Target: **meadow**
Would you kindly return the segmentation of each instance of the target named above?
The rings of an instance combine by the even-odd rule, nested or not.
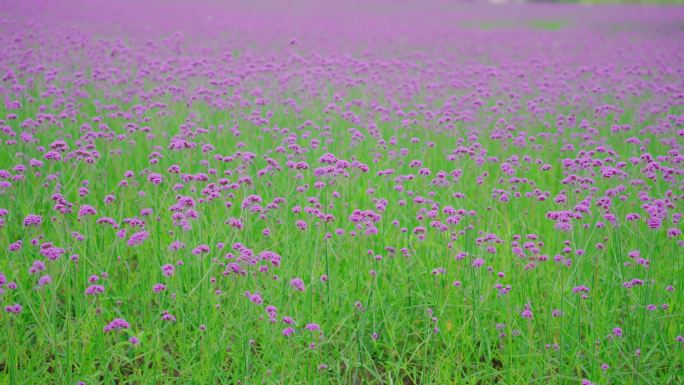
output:
[[[137,1],[39,1],[4,1],[0,7],[0,291],[0,385],[31,384],[399,384],[656,384],[684,384],[684,208],[684,8],[626,6],[526,5],[489,6],[442,3],[337,3]]]

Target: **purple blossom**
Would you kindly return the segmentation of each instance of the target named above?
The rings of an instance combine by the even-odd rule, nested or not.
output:
[[[302,279],[297,277],[290,280],[290,286],[297,291],[303,291],[305,290],[305,286],[303,281]]]
[[[97,295],[103,293],[104,293],[105,289],[104,286],[100,285],[92,285],[88,287],[85,292],[86,295]]]
[[[5,312],[16,315],[20,314],[22,310],[23,309],[21,305],[17,304],[13,304],[5,307]]]
[[[42,223],[42,218],[40,215],[30,214],[24,218],[23,225],[26,227],[37,227],[41,225]]]
[[[116,331],[130,328],[130,324],[125,320],[121,318],[117,318],[113,320],[107,325],[103,329],[105,333],[108,333],[112,331]]]
[[[146,231],[141,231],[135,233],[131,235],[127,242],[128,247],[129,246],[134,246],[142,244],[149,236],[149,233]]]

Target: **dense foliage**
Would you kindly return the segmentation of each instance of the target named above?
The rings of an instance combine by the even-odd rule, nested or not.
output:
[[[682,9],[560,6],[470,7],[443,4],[233,4],[178,2],[38,2],[6,4],[0,10],[0,364],[0,384],[631,384],[680,384],[684,382],[684,280],[682,224],[684,117],[684,36]]]

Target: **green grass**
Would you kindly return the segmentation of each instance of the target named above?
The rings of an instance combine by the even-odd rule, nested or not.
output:
[[[532,27],[535,28],[545,30],[554,31],[559,30],[565,27],[567,23],[563,21],[553,20],[535,20],[531,22]]]
[[[492,139],[497,123],[489,109],[475,111],[471,122],[452,121],[450,127],[422,117],[415,104],[443,105],[451,90],[427,103],[430,93],[420,89],[407,104],[418,114],[418,124],[395,114],[387,122],[364,107],[349,106],[349,110],[378,126],[353,123],[337,112],[322,114],[336,88],[322,80],[320,101],[293,85],[268,106],[220,110],[199,100],[189,105],[167,93],[152,98],[167,105],[127,120],[100,109],[94,100],[132,112],[142,98],[121,102],[128,85],[91,84],[83,88],[90,97],[75,99],[78,115],[32,129],[23,129],[20,122],[37,116],[40,103],[49,106],[46,113],[59,114],[64,107],[51,105],[59,97],[39,97],[46,86],[40,81],[21,97],[22,109],[10,111],[0,102],[0,117],[16,112],[18,119],[3,122],[16,133],[31,132],[38,142],[9,144],[4,133],[0,150],[0,171],[26,165],[25,177],[0,190],[0,207],[9,210],[0,233],[0,271],[19,286],[17,290],[4,289],[1,305],[22,304],[22,314],[0,313],[0,385],[31,384],[280,384],[579,384],[584,377],[596,384],[683,384],[684,355],[676,337],[684,332],[684,274],[680,246],[664,232],[675,225],[670,214],[661,230],[650,231],[645,221],[625,222],[627,213],[642,212],[639,192],[657,198],[680,194],[681,180],[648,179],[642,174],[643,164],[624,166],[627,177],[601,178],[598,164],[571,173],[593,181],[560,184],[570,172],[562,168],[562,161],[604,145],[622,162],[646,152],[656,157],[672,150],[677,128],[655,131],[658,122],[684,113],[681,104],[640,119],[642,105],[671,97],[645,91],[637,96],[604,94],[586,96],[577,107],[558,105],[535,117],[526,104],[544,93],[534,85],[519,101],[519,122],[512,138]],[[145,220],[150,237],[140,245],[129,247],[110,225],[94,223],[98,217],[136,218],[145,207],[154,210]],[[238,242],[257,256],[267,249],[282,256],[282,265],[260,273],[256,264],[242,263],[246,275],[223,275]],[[28,166],[31,159],[44,159],[39,147],[64,138],[73,152],[78,146],[101,155],[93,165],[78,159],[46,163],[41,169]],[[370,166],[368,174],[352,168],[320,189],[313,188],[318,160],[326,153]],[[375,235],[324,237],[327,232],[358,230],[349,218],[355,209],[374,211],[382,216]],[[591,211],[565,232],[555,229],[546,212],[573,208],[585,197],[593,196]],[[437,217],[444,223],[443,207],[478,211],[441,232],[430,226],[432,202],[439,202]],[[171,209],[180,195],[195,199],[197,215],[186,231],[173,222]],[[37,275],[27,271],[35,260],[45,260],[32,239],[66,249],[64,255]],[[595,201],[620,184],[625,188],[611,203],[620,226],[597,227],[604,214]],[[269,304],[295,320],[296,333],[287,339],[281,332],[288,325],[270,323],[264,308]],[[473,77],[494,93],[482,99],[487,109],[506,96],[485,69]],[[511,242],[519,235],[523,244],[534,233],[541,252],[521,258],[513,253]],[[266,211],[263,218],[240,205],[251,195],[260,196],[262,209],[279,197],[287,201]],[[553,126],[559,113],[591,121],[591,128],[557,129]],[[337,87],[347,92],[339,107],[356,98],[368,101],[372,86]],[[168,147],[183,125],[195,148],[175,152]],[[553,261],[566,245],[587,251],[566,266]],[[500,163],[518,157],[516,176],[527,180],[509,184]],[[102,328],[115,318],[125,318],[132,327],[117,333],[104,333]],[[459,179],[444,186],[433,183],[437,172],[463,171]],[[565,22],[536,20],[523,28],[554,30],[565,28]],[[72,214],[57,213],[52,195],[59,193],[74,206]],[[84,294],[94,273],[107,291],[96,298]],[[334,215],[330,223],[309,214],[292,212],[296,205]],[[27,214],[42,214],[44,223],[39,229],[21,226]],[[175,189],[183,174],[207,173],[209,182],[190,181]],[[221,177],[233,183],[246,174],[253,180],[228,189],[203,190],[222,185]],[[593,108],[609,102],[624,111],[600,117]],[[273,112],[268,125],[257,126],[247,118],[253,109],[261,116]],[[649,270],[633,262],[627,254],[635,249],[651,262]],[[183,80],[187,95],[207,80],[200,76]],[[433,174],[423,177],[408,163],[420,158]],[[98,215],[77,219],[80,204],[94,205]],[[298,115],[278,103],[286,97],[295,99],[302,110]],[[307,290],[298,293],[288,283],[294,276],[303,278]],[[268,165],[267,156],[276,160],[282,170],[256,175]],[[164,180],[158,187],[147,181],[146,172],[162,173]],[[266,76],[258,85],[272,93],[281,92]],[[465,146],[473,153],[451,161],[446,157]],[[38,289],[35,284],[41,274],[49,274],[54,282]],[[287,161],[308,161],[307,170],[288,169]],[[245,292],[263,294],[264,305],[252,304]],[[591,288],[586,300],[571,290],[581,284]],[[622,285],[635,277],[648,283],[628,290]],[[208,254],[192,255],[192,250],[203,243],[212,247]],[[609,132],[613,124],[632,124],[632,131]],[[176,264],[176,275],[164,277],[161,266]],[[644,151],[625,141],[636,134],[643,142]],[[238,217],[245,226],[240,231],[224,223]],[[320,324],[323,335],[304,329],[307,322]],[[668,310],[646,311],[647,304],[669,304]],[[21,251],[8,252],[10,243],[23,239]],[[503,190],[512,197],[506,203],[492,196]],[[521,317],[526,304],[532,304],[533,319]],[[607,338],[617,326],[625,332],[623,338]],[[498,295],[497,284],[512,286],[509,294]],[[616,80],[595,70],[596,82]],[[411,231],[420,225],[427,228],[424,239]],[[174,315],[177,322],[161,321],[164,310]],[[553,201],[562,191],[568,194],[565,205]],[[258,82],[244,79],[242,87],[251,91]],[[363,133],[365,140],[352,139],[351,127]],[[525,144],[513,141],[521,130],[527,134]],[[167,291],[152,293],[155,283],[165,283]],[[153,74],[142,84],[147,92],[155,82]],[[238,159],[247,151],[257,155],[250,162]],[[297,230],[296,220],[307,220],[308,230]],[[173,241],[185,243],[185,249],[168,250]],[[124,188],[121,183],[127,170],[135,172]],[[481,269],[471,266],[476,257],[487,261]],[[155,165],[149,162],[153,151],[162,154]],[[180,165],[181,175],[166,172],[173,165]],[[222,162],[215,155],[234,156],[237,160]],[[664,81],[675,82],[675,75],[658,74]],[[524,194],[548,193],[544,201]],[[497,236],[490,243],[477,240],[489,234]],[[392,168],[395,174],[378,176],[376,172]],[[411,174],[416,178],[399,182],[394,178]],[[88,196],[78,194],[87,179]],[[592,158],[605,159],[612,155],[597,152]],[[71,232],[81,233],[86,239],[77,242]],[[546,68],[529,70],[541,78]],[[111,204],[103,203],[110,193],[117,197]],[[432,275],[435,268],[445,268],[446,274]],[[682,212],[679,198],[671,212]],[[562,151],[563,144],[574,144],[574,150]],[[389,154],[407,148],[407,156]],[[128,341],[133,335],[141,341],[137,346]],[[234,61],[244,56],[233,48]],[[215,146],[203,154],[203,144]],[[557,308],[563,317],[551,316]]]
[[[296,193],[295,186],[315,182],[310,171],[299,181],[287,170],[254,180],[254,184],[234,190],[235,197],[203,203],[191,231],[183,232],[172,226],[168,211],[176,193],[199,198],[191,182],[174,194],[167,187],[174,182],[168,173],[162,186],[154,188],[141,176],[133,177],[129,188],[117,188],[125,170],[163,169],[178,163],[184,173],[204,171],[200,149],[177,152],[160,150],[164,157],[152,168],[146,163],[153,144],[167,145],[164,132],[172,136],[186,114],[182,107],[172,106],[173,116],[157,119],[150,142],[141,131],[129,135],[130,143],[97,139],[93,142],[104,157],[96,164],[46,162],[44,172],[58,175],[62,193],[69,201],[96,204],[98,216],[135,217],[143,207],[154,208],[155,215],[147,220],[152,237],[139,247],[127,247],[107,225],[95,225],[92,216],[76,222],[75,215],[58,216],[37,231],[17,226],[27,213],[50,213],[46,195],[58,191],[54,182],[43,188],[44,177],[27,173],[26,181],[5,192],[2,206],[10,210],[0,241],[4,246],[20,238],[25,242],[23,250],[0,259],[0,271],[11,272],[20,289],[6,293],[6,303],[21,302],[26,309],[19,317],[2,316],[2,371],[1,383],[124,383],[128,384],[173,383],[396,383],[575,383],[573,379],[590,377],[600,383],[675,383],[681,381],[683,358],[673,338],[682,325],[682,291],[666,294],[663,283],[682,283],[682,271],[674,242],[651,233],[641,224],[585,231],[576,226],[568,235],[555,231],[543,214],[555,206],[551,201],[532,203],[526,198],[483,206],[483,193],[496,188],[500,173],[497,163],[478,168],[467,158],[453,164],[438,156],[429,156],[431,170],[463,168],[463,177],[454,187],[467,196],[461,200],[449,197],[453,190],[431,187],[429,178],[418,178],[410,187],[420,195],[435,191],[435,199],[452,206],[479,209],[479,216],[466,221],[474,227],[447,249],[448,238],[432,230],[424,241],[392,229],[389,223],[394,218],[410,229],[420,224],[410,212],[419,208],[410,201],[406,210],[395,203],[400,197],[388,179],[364,177],[356,171],[321,190]],[[309,197],[333,205],[334,225],[353,230],[346,218],[354,208],[373,209],[372,199],[364,190],[375,187],[374,196],[391,200],[375,237],[321,239],[332,227],[307,219],[311,227],[306,233],[292,228],[297,216],[289,208],[306,204]],[[508,241],[515,234],[537,234],[548,254],[560,249],[565,238],[589,251],[567,269],[547,261],[528,271],[504,243],[492,258],[473,242],[479,230],[496,233]],[[240,242],[256,252],[271,250],[282,256],[283,267],[274,271],[282,279],[275,281],[267,274],[223,278],[216,242]],[[25,268],[40,255],[28,241],[39,234],[56,245],[67,247],[67,254],[47,267],[55,282],[39,290]],[[265,322],[263,309],[248,302],[241,293],[261,291],[266,301],[300,323],[297,335],[286,340],[278,327]],[[401,133],[385,123],[379,127],[384,136],[397,135],[399,144],[420,155],[422,146],[408,143],[412,135],[437,144],[434,154],[446,153],[456,138],[417,128]],[[243,148],[261,155],[281,140],[240,118]],[[368,140],[353,147],[346,143],[344,130],[333,131],[335,154],[371,164],[374,145]],[[283,196],[288,204],[260,220],[240,210],[240,202],[249,194],[259,194],[266,203]],[[79,119],[62,129],[42,129],[38,133],[43,144],[67,135],[78,136],[79,125],[98,113],[85,109]],[[237,151],[237,137],[211,130],[196,140],[214,144],[222,155]],[[557,171],[542,173],[532,168],[524,173],[552,196],[561,191]],[[88,275],[109,272],[105,294],[95,300],[84,296]],[[621,268],[627,250],[638,249],[652,260],[653,269]],[[41,155],[25,144],[19,154],[0,152],[3,169]],[[193,106],[205,128],[230,120],[226,114],[210,114],[204,105]],[[102,327],[116,316],[129,320],[133,328],[121,334],[102,334]],[[626,291],[620,287],[627,279],[646,276],[657,278],[658,285]],[[490,143],[499,158],[529,154],[529,149]],[[404,162],[383,158],[372,169],[395,168],[397,175],[413,172]],[[505,279],[469,266],[469,259],[482,256],[494,272],[506,271]],[[299,121],[277,110],[273,122],[280,127],[296,127]],[[630,332],[626,339],[608,343],[604,337],[617,325]],[[171,279],[161,276],[161,264],[185,260]],[[580,300],[568,290],[581,283],[593,288],[588,300]],[[308,284],[305,293],[292,292],[286,282],[298,275]],[[245,229],[237,232],[222,223],[231,216],[244,219]],[[670,303],[670,310],[649,314],[642,308],[649,303]],[[307,322],[319,322],[325,333],[321,338],[301,328]],[[553,161],[556,154],[550,143],[532,156]],[[633,198],[615,204],[618,217],[633,210]],[[524,304],[532,301],[535,317],[530,321],[518,317]],[[200,257],[189,254],[200,243],[212,245],[212,253]],[[498,298],[493,286],[498,282],[512,285],[511,294]],[[170,253],[165,247],[175,238],[188,244],[185,250]],[[76,192],[83,179],[89,179],[90,196],[80,200]],[[389,256],[384,247],[410,248],[410,256]],[[160,322],[161,310],[170,310],[178,319],[177,323]],[[151,287],[154,282],[166,282],[168,292],[153,295]],[[310,163],[328,151],[320,147],[305,154]],[[441,331],[436,335],[426,309],[433,309]],[[624,146],[624,136],[620,134],[606,139],[615,146]],[[475,185],[475,179],[483,170],[491,173],[483,185]],[[454,261],[456,250],[471,254],[463,263]],[[120,123],[104,117],[114,132],[123,133]],[[504,323],[506,336],[499,340],[494,325]],[[71,241],[71,230],[86,236],[85,242]],[[102,205],[105,194],[118,196],[113,205]],[[447,276],[432,276],[431,269],[444,266]],[[549,316],[553,308],[563,309],[563,319]],[[139,347],[127,343],[129,334],[141,339]],[[249,173],[267,164],[257,157]],[[597,187],[603,191],[614,182],[598,180]],[[637,346],[644,346],[641,361],[632,353]],[[597,241],[611,245],[605,250],[595,250]],[[269,239],[259,235],[266,227],[273,231]],[[79,264],[68,261],[68,255],[79,254]],[[354,302],[360,301],[366,311],[354,311]],[[450,285],[455,278],[463,281],[460,289]],[[376,262],[366,251],[385,256]],[[612,367],[604,373],[598,369],[602,362]],[[236,203],[229,210],[223,205],[226,199]],[[210,167],[228,168],[213,159]],[[318,280],[322,273],[330,277],[326,284]],[[380,334],[378,342],[369,338],[374,331]],[[329,125],[345,126],[337,117]],[[544,348],[548,344],[558,344],[559,350]],[[652,186],[660,192],[669,186]],[[120,149],[121,155],[106,155]],[[315,341],[315,351],[306,347]],[[316,137],[322,132],[308,129]],[[367,272],[377,270],[375,279]]]
[[[504,29],[533,29],[551,31],[557,31],[567,27],[570,22],[563,20],[553,20],[535,19],[537,20],[520,21],[504,20],[500,20],[489,22],[466,22],[462,23],[463,27],[471,29],[493,30]]]

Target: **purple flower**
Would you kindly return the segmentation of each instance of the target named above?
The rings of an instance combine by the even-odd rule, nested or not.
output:
[[[156,284],[152,286],[154,287],[152,289],[154,293],[159,293],[166,290],[166,285],[159,283]]]
[[[47,275],[44,275],[40,277],[38,281],[38,286],[41,287],[45,286],[53,282],[51,276]]]
[[[302,230],[306,230],[307,228],[307,224],[306,222],[302,220],[297,220],[295,224],[298,229]]]
[[[314,331],[320,331],[320,327],[318,324],[314,323],[310,323],[305,326],[306,331],[307,330]]]
[[[162,273],[163,275],[168,277],[173,276],[174,272],[175,272],[175,268],[173,265],[169,264],[166,264],[161,267]]]
[[[161,175],[157,173],[150,173],[148,176],[148,181],[153,184],[156,185],[157,185],[161,184],[163,180],[162,175]]]
[[[263,298],[261,295],[261,294],[256,293],[248,296],[249,300],[253,303],[259,305],[263,303]]]
[[[41,225],[42,223],[42,217],[38,215],[32,214],[30,214],[25,217],[23,224],[26,227],[37,227]]]
[[[5,310],[7,313],[16,315],[20,314],[22,310],[22,306],[18,304],[13,304],[15,305],[10,305],[5,307]]]
[[[97,211],[92,206],[88,205],[81,205],[80,210],[79,208],[78,216],[79,218],[84,216],[95,215],[97,214]]]
[[[525,305],[525,309],[521,312],[521,316],[524,318],[528,319],[532,319],[533,318],[533,314],[529,305]]]
[[[23,246],[23,242],[20,240],[10,244],[8,248],[10,252],[15,252],[21,250]]]
[[[105,287],[101,285],[92,285],[88,287],[85,292],[86,295],[97,295],[105,292]]]
[[[296,277],[296,278],[291,279],[290,284],[291,287],[298,291],[303,291],[305,290],[305,286],[303,280],[300,278]]]
[[[175,322],[177,318],[167,311],[164,311],[162,314],[161,319],[164,321],[171,322]]]
[[[129,246],[133,246],[138,245],[142,243],[149,237],[149,233],[146,231],[141,231],[135,233],[131,235],[127,242],[128,247]]]
[[[113,320],[107,325],[103,329],[105,333],[110,333],[108,332],[126,329],[130,329],[130,324],[125,320],[121,318],[117,318]]]

